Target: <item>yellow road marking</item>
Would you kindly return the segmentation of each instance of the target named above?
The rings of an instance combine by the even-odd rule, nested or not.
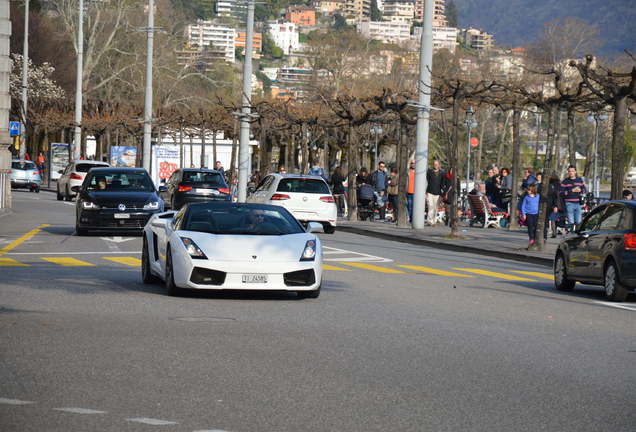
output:
[[[93,264],[73,258],[69,257],[43,257],[42,259],[49,262],[63,266],[95,266]]]
[[[25,264],[17,261],[11,258],[0,258],[0,267],[5,266],[28,266],[28,264]]]
[[[350,266],[374,271],[382,273],[399,274],[403,274],[406,272],[389,268],[372,265],[370,264],[354,262],[339,262],[342,264]]]
[[[137,258],[131,257],[102,257],[102,259],[108,260],[117,263],[136,267],[141,266],[141,260]]]
[[[41,229],[50,226],[50,224],[41,224],[36,228],[30,231],[19,238],[10,243],[0,250],[0,256],[4,255],[21,244],[28,240],[43,230]]]
[[[550,280],[554,280],[554,275],[549,273],[545,273],[528,271],[513,271],[511,272],[516,273],[546,279]]]
[[[506,280],[517,281],[527,281],[536,282],[536,280],[521,277],[502,273],[488,271],[486,270],[470,268],[454,268],[454,270],[464,271],[470,273],[471,273],[498,278]]]
[[[323,264],[323,270],[338,271],[351,271],[350,269],[334,266],[326,264]]]
[[[432,274],[443,276],[459,277],[468,278],[473,278],[474,276],[442,270],[422,266],[402,265],[398,265],[398,267],[409,269]]]

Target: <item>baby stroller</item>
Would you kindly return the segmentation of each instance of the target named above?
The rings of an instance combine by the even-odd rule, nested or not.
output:
[[[362,184],[357,191],[358,213],[358,217],[360,221],[368,220],[373,221],[374,219],[376,208],[376,200],[373,187],[368,184]]]

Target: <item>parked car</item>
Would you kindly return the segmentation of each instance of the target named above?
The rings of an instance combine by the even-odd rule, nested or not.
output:
[[[293,214],[301,223],[318,222],[322,224],[325,233],[333,233],[337,224],[337,208],[333,196],[327,183],[322,177],[316,176],[285,174],[270,174],[264,178],[249,197],[247,202],[262,203],[283,206]]]
[[[40,186],[42,181],[40,172],[34,162],[26,160],[12,160],[10,176],[10,183],[12,188],[28,188],[30,191],[38,193],[40,190]]]
[[[624,301],[630,291],[636,290],[636,201],[611,201],[597,207],[588,214],[574,234],[563,240],[557,250],[554,263],[554,277],[556,290],[573,291],[576,282],[603,286],[608,299],[614,301]]]
[[[178,212],[173,211],[154,215],[144,229],[141,272],[144,283],[152,283],[158,278],[164,280],[169,295],[177,295],[182,288],[211,290],[220,289],[243,290],[274,290],[295,291],[300,298],[317,298],[320,293],[322,277],[322,249],[320,240],[312,231],[322,228],[316,223],[310,223],[307,230],[283,207],[259,204],[223,202],[190,203]]]
[[[231,194],[222,172],[215,170],[191,168],[175,170],[164,186],[166,190],[160,194],[167,207],[176,210],[180,209],[184,205],[188,203],[215,201],[231,201]]]
[[[75,195],[72,188],[75,186],[81,186],[86,175],[90,169],[98,167],[108,167],[109,163],[87,160],[77,160],[70,162],[65,169],[59,172],[61,175],[57,181],[57,200],[63,200],[70,201]]]
[[[83,235],[90,231],[127,231],[140,232],[144,227],[151,216],[164,210],[164,204],[158,195],[153,182],[145,169],[139,168],[92,168],[87,174],[81,186],[73,186],[73,191],[79,195],[76,201],[76,235]]]
[[[636,186],[636,167],[634,167],[630,169],[626,175],[626,179],[625,182],[627,186]]]

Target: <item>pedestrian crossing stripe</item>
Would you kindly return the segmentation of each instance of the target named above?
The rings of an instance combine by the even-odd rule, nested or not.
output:
[[[323,264],[323,270],[334,271],[351,271],[351,269],[343,268],[331,265],[325,264]]]
[[[137,267],[141,266],[141,260],[137,258],[131,257],[103,257],[102,259],[114,262],[120,264],[122,264],[130,266]]]
[[[501,279],[513,281],[519,281],[538,282],[535,280],[512,275],[484,270],[480,269],[470,268],[454,268],[452,269],[470,273],[479,274],[479,275],[488,276]]]
[[[398,265],[398,267],[414,270],[426,273],[433,274],[441,276],[457,277],[466,278],[472,278],[475,276],[453,272],[426,267],[422,266],[404,265]]]
[[[63,266],[94,266],[94,264],[83,261],[70,257],[43,257],[42,259],[49,262]]]
[[[404,274],[405,272],[399,270],[383,267],[377,266],[370,264],[363,263],[357,262],[339,262],[342,264],[363,269],[370,270],[382,273],[395,274]]]
[[[7,266],[28,266],[28,264],[25,264],[15,260],[11,258],[6,258],[0,257],[0,267]]]
[[[544,273],[528,271],[518,271],[512,270],[511,272],[535,277],[540,278],[551,280],[554,280],[554,275],[550,273]]]

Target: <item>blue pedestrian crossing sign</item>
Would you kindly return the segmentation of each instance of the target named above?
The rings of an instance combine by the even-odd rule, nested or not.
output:
[[[18,136],[22,135],[21,134],[21,123],[17,121],[10,121],[9,124],[9,133],[11,137]]]

